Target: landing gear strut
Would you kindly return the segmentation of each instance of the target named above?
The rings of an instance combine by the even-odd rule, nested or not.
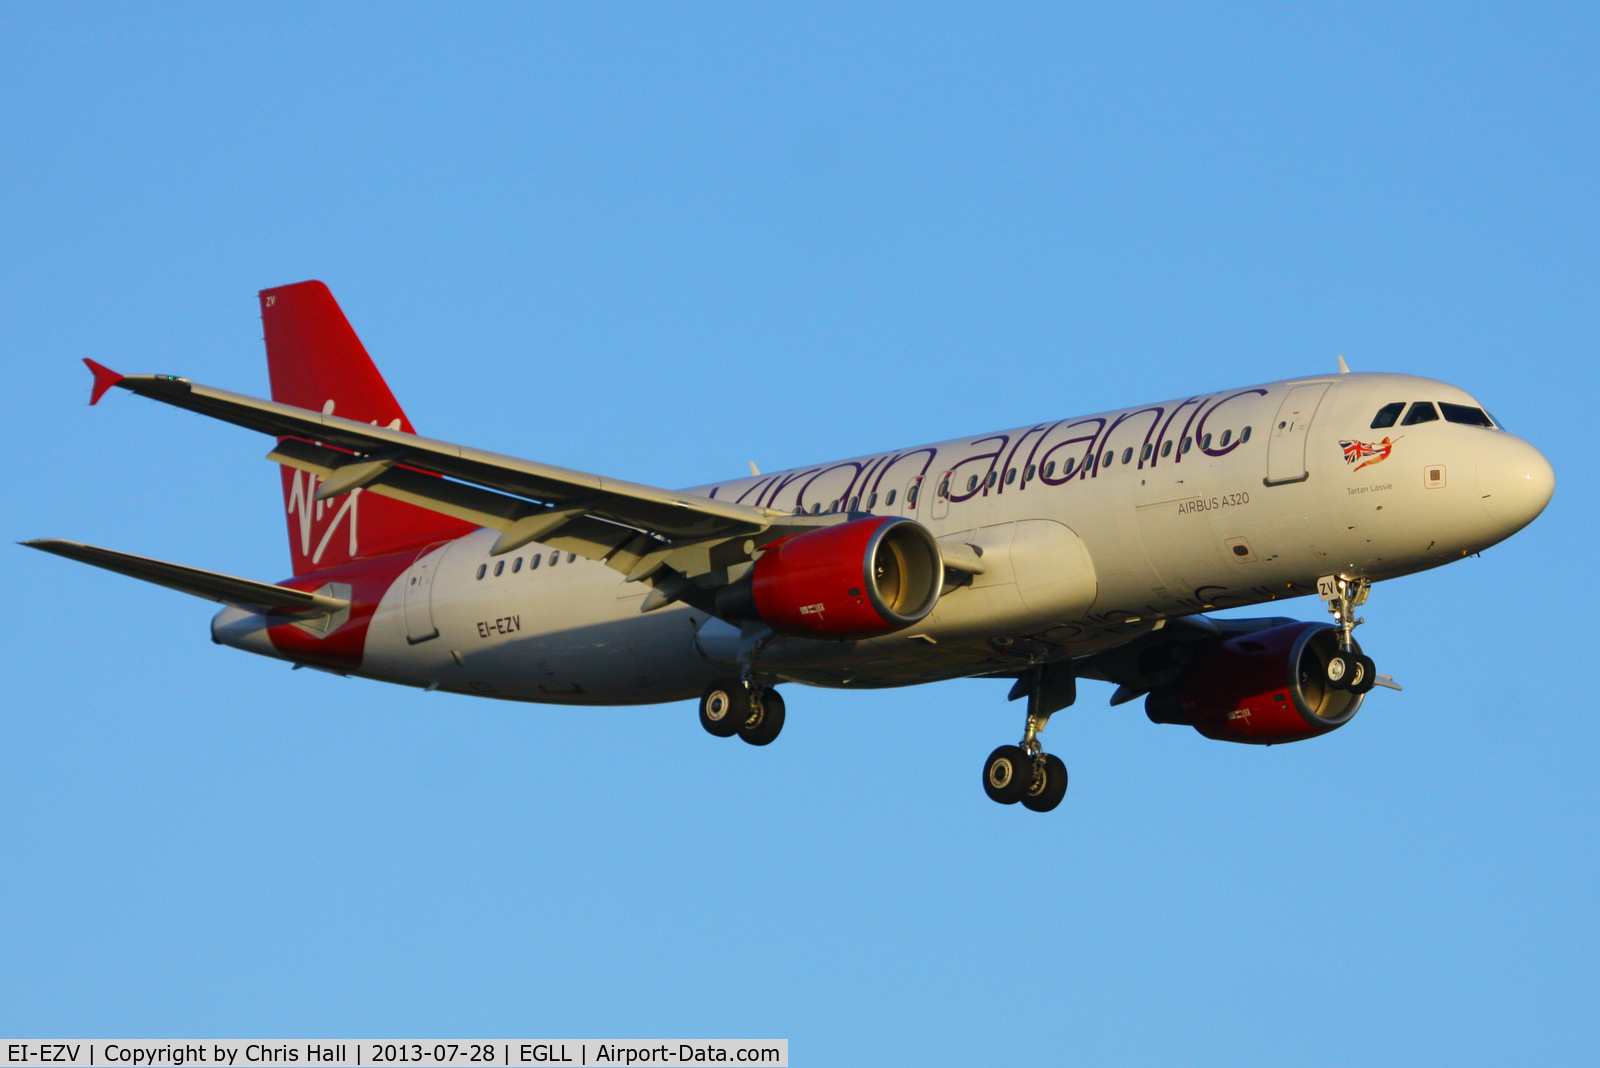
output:
[[[1338,649],[1326,662],[1326,681],[1336,689],[1347,689],[1356,694],[1365,694],[1377,684],[1378,676],[1374,661],[1363,654],[1353,638],[1353,629],[1365,621],[1355,617],[1354,610],[1367,602],[1371,584],[1368,579],[1328,576],[1318,580],[1318,589],[1340,632]]]
[[[1056,756],[1043,752],[1038,737],[1047,724],[1051,714],[1042,698],[1041,671],[1035,667],[1029,681],[1028,701],[1029,707],[1021,744],[1001,746],[991,753],[984,767],[983,786],[990,799],[1002,804],[1021,803],[1031,811],[1046,812],[1058,807],[1068,787],[1068,774],[1064,763]]]
[[[705,690],[700,700],[699,715],[701,726],[713,736],[727,738],[736,734],[751,745],[764,746],[775,740],[781,731],[785,720],[785,701],[775,689],[752,685],[737,679],[722,678],[713,681]]]

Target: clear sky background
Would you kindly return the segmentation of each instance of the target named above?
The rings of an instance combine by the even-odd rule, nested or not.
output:
[[[1021,731],[1003,680],[862,693],[793,689],[784,738],[764,751],[706,737],[690,703],[611,711],[510,705],[335,678],[211,645],[209,604],[24,549],[2,547],[7,610],[0,614],[0,1033],[54,1037],[786,1037],[802,1065],[977,1063],[1591,1064],[1600,1059],[1595,594],[1600,20],[1593,5],[901,6],[7,5],[0,9],[0,297],[4,537],[64,536],[272,581],[289,571],[279,487],[263,437],[121,394],[90,410],[81,357],[265,395],[256,290],[312,277],[328,282],[423,433],[586,470],[673,487],[1087,411],[1350,365],[1434,376],[1464,386],[1553,460],[1559,488],[1541,520],[1483,557],[1378,587],[1359,637],[1406,692],[1377,691],[1351,725],[1323,739],[1269,749],[1213,743],[1087,685],[1045,736],[1073,771],[1068,799],[1049,817],[988,803],[978,786],[983,756]],[[1320,619],[1320,603],[1298,600],[1271,610]]]

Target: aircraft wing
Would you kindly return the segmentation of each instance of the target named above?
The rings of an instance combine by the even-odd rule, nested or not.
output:
[[[36,539],[20,544],[214,601],[256,611],[298,616],[329,615],[349,608],[348,600],[247,579],[61,539]]]
[[[316,494],[320,500],[359,488],[406,500],[503,531],[494,551],[504,553],[535,540],[595,558],[642,579],[659,564],[663,553],[691,544],[701,547],[767,531],[788,514],[639,484],[507,456],[197,384],[171,375],[122,376],[86,359],[95,376],[94,402],[112,385],[146,397],[284,439],[269,459],[317,474],[324,482]],[[634,574],[648,557],[646,574]]]

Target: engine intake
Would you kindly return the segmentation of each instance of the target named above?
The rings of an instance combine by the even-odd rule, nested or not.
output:
[[[1301,622],[1278,626],[1202,647],[1183,669],[1176,684],[1150,693],[1146,701],[1147,716],[1154,722],[1190,725],[1207,738],[1252,744],[1273,744],[1302,740],[1335,730],[1353,718],[1362,703],[1362,695],[1332,687],[1327,681],[1326,664],[1338,647],[1338,629],[1325,623]]]
[[[937,542],[924,526],[906,517],[867,517],[793,536],[768,545],[754,566],[749,590],[755,614],[779,633],[836,640],[862,639],[899,630],[917,623],[931,612],[940,595],[944,569]]]

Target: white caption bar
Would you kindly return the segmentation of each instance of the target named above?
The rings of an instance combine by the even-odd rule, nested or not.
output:
[[[197,1065],[243,1068],[266,1066],[300,1068],[519,1068],[553,1065],[566,1066],[756,1065],[788,1068],[788,1040],[496,1040],[492,1041],[274,1040],[134,1040],[5,1041],[4,1068],[186,1068]]]

